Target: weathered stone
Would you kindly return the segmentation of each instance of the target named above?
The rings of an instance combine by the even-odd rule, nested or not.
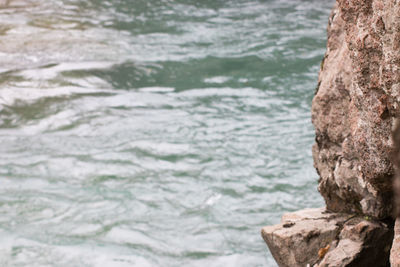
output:
[[[326,212],[322,207],[321,209],[310,209],[298,211],[293,213],[285,214],[282,218],[281,224],[273,226],[267,226],[262,229],[262,235],[277,263],[281,266],[295,267],[296,266],[303,267],[309,264],[317,263],[319,258],[318,253],[320,249],[326,246],[336,239],[340,229],[339,225],[345,221],[348,216],[344,215],[339,215]]]
[[[390,227],[383,223],[374,221],[367,220],[363,217],[341,213],[334,213],[328,212],[323,208],[319,209],[309,209],[283,215],[281,224],[273,226],[267,226],[262,229],[262,235],[279,266],[302,267],[309,265],[314,266],[386,266],[386,261],[381,259],[388,259],[390,247],[393,235]]]
[[[390,263],[392,267],[400,267],[400,219],[398,218],[395,223],[394,232],[394,237],[390,254]]]
[[[395,119],[400,111],[400,1],[388,0],[370,0],[366,1],[350,0],[338,0],[329,20],[327,50],[320,72],[318,89],[312,103],[312,120],[316,130],[316,143],[313,147],[314,164],[320,176],[319,190],[325,199],[328,209],[337,212],[352,212],[365,214],[378,218],[385,218],[391,215],[392,207],[392,179],[394,171],[390,158],[393,150],[391,134]]]
[[[391,225],[388,225],[378,221],[370,221],[360,217],[354,217],[347,221],[344,225],[339,235],[337,243],[332,243],[331,248],[325,255],[322,260],[317,266],[320,267],[327,266],[331,267],[354,266],[370,266],[379,267],[388,266],[389,262],[389,255],[393,233]]]
[[[393,187],[397,197],[396,205],[400,216],[400,125],[392,139],[392,131],[400,114],[400,0],[338,0],[329,18],[327,49],[320,71],[317,90],[312,103],[312,121],[316,130],[316,142],[313,147],[314,164],[320,177],[318,188],[326,203],[328,212],[319,209],[300,211],[283,216],[282,224],[263,228],[262,234],[279,266],[387,266],[389,262],[389,252],[392,244],[390,260],[393,266],[400,266],[400,218],[396,225],[396,236],[393,241],[393,226],[390,218],[393,214]],[[393,180],[396,169],[397,178]]]

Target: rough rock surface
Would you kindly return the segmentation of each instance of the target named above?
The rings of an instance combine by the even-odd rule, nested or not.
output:
[[[338,0],[329,18],[327,49],[320,71],[317,90],[312,104],[312,121],[316,130],[316,142],[313,147],[314,164],[320,177],[318,189],[325,200],[327,211],[321,209],[303,210],[283,216],[281,224],[263,228],[262,234],[279,266],[389,266],[389,251],[391,265],[400,267],[400,218],[396,223],[396,228],[390,218],[393,214],[394,203],[400,216],[400,124],[393,138],[392,133],[400,113],[400,0]],[[397,196],[393,203],[393,190]],[[393,227],[396,235],[393,241]]]
[[[312,120],[316,130],[316,143],[313,147],[314,164],[320,176],[319,190],[325,199],[328,209],[337,212],[357,212],[379,218],[385,218],[391,215],[392,207],[392,188],[393,166],[390,159],[393,148],[391,134],[395,119],[399,115],[400,81],[400,0],[338,0],[329,20],[327,51],[320,72],[318,88],[312,104]]]
[[[394,229],[394,237],[392,246],[390,254],[390,263],[392,267],[400,267],[400,221],[399,217],[396,221]]]
[[[301,267],[308,266],[377,266],[386,266],[387,262],[381,260],[389,258],[390,245],[393,237],[391,227],[381,222],[368,220],[363,217],[340,213],[331,213],[323,209],[308,209],[283,215],[281,224],[273,226],[267,226],[262,229],[262,235],[279,266]]]
[[[339,216],[335,218],[330,214],[324,214],[324,209],[309,209],[283,215],[281,224],[277,225],[264,227],[262,230],[262,235],[277,263],[281,266],[304,266],[315,263],[319,260],[318,252],[321,247],[325,247],[335,239],[339,231],[339,227],[336,223],[341,223],[346,220],[346,216]]]

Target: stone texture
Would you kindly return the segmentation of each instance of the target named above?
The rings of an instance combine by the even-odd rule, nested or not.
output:
[[[321,247],[325,247],[333,241],[339,233],[339,224],[344,222],[348,216],[337,216],[337,214],[325,213],[325,209],[307,209],[283,215],[281,224],[277,225],[264,227],[262,230],[262,235],[277,263],[281,266],[300,266],[304,267],[308,264],[313,264],[317,262],[319,258],[318,253]]]
[[[317,266],[321,267],[324,266],[334,267],[349,266],[372,266],[379,267],[388,266],[389,262],[389,256],[393,234],[392,226],[379,221],[367,220],[362,217],[354,217],[347,221],[344,225],[337,240],[332,243],[329,250],[325,255]]]
[[[309,209],[286,214],[282,218],[281,224],[273,226],[267,226],[262,229],[262,235],[277,263],[282,267],[291,266],[289,267],[320,266],[386,266],[387,262],[381,259],[388,259],[390,247],[393,235],[390,227],[380,222],[367,220],[363,217],[340,213],[331,213],[322,208],[320,209]]]
[[[329,210],[339,212],[348,212],[364,214],[382,219],[392,215],[392,180],[394,169],[391,160],[393,145],[391,134],[396,119],[399,115],[400,85],[400,0],[338,0],[329,20],[327,50],[320,72],[317,91],[312,104],[312,120],[316,130],[316,142],[313,148],[314,164],[320,176],[319,189],[325,200]]]
[[[400,266],[400,219],[396,220],[395,235],[393,240],[393,202],[397,210],[397,215],[400,215],[400,122],[396,122],[400,115],[400,0],[337,0],[329,19],[327,49],[320,71],[317,88],[312,104],[312,121],[316,130],[316,141],[313,147],[314,165],[320,177],[318,188],[325,200],[328,212],[323,209],[310,209],[284,215],[281,224],[263,228],[262,234],[279,266],[389,266],[389,252],[392,266]],[[397,129],[392,139],[392,131],[397,125]]]
[[[281,224],[263,228],[262,234],[279,266],[363,266],[387,266],[390,252],[390,259],[392,266],[400,266],[400,218],[396,223],[396,236],[393,241],[393,227],[389,219],[393,213],[393,187],[397,197],[396,206],[400,215],[400,125],[392,139],[392,131],[400,114],[400,0],[338,0],[329,18],[327,50],[321,66],[317,89],[312,105],[312,121],[316,130],[316,142],[313,147],[314,164],[320,177],[318,188],[326,203],[328,212],[318,209],[300,211],[283,216]],[[398,173],[393,186],[394,170]]]
[[[399,217],[396,221],[394,229],[394,237],[392,246],[390,254],[390,263],[392,267],[400,267],[400,221]]]

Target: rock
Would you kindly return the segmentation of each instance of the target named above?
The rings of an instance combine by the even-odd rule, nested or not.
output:
[[[262,229],[262,235],[277,263],[281,266],[300,266],[304,267],[308,264],[313,264],[317,262],[319,258],[318,253],[320,248],[325,247],[333,241],[339,233],[339,224],[344,222],[348,216],[337,216],[334,214],[325,212],[324,208],[319,209],[310,209],[298,211],[293,213],[285,214],[282,218],[281,224],[273,226],[267,226]]]
[[[388,266],[391,243],[393,236],[392,226],[378,221],[367,220],[362,217],[353,217],[344,224],[337,241],[332,243],[331,248],[325,255],[321,261],[317,266],[321,267],[324,266],[334,267],[351,266],[370,266],[379,267]]]
[[[312,104],[312,120],[316,130],[316,142],[313,148],[314,164],[320,176],[319,190],[326,202],[328,209],[332,211],[364,214],[380,219],[390,217],[392,210],[392,181],[394,170],[391,160],[393,145],[391,134],[395,121],[395,117],[399,117],[400,79],[400,1],[388,0],[361,1],[357,0],[337,0],[337,4],[333,10],[329,20],[327,50],[320,72],[317,91]]]
[[[398,217],[400,214],[400,121],[398,121],[397,126],[393,134],[393,138],[395,146],[395,150],[393,156],[393,162],[395,169],[396,174],[394,183],[395,203],[395,213]],[[394,237],[391,250],[390,257],[391,267],[400,267],[400,216],[396,220],[394,230]]]
[[[392,132],[400,115],[400,0],[338,0],[329,18],[327,49],[320,71],[317,88],[312,104],[312,121],[316,130],[316,141],[313,147],[314,165],[320,177],[318,188],[326,203],[326,209],[313,209],[300,211],[284,215],[281,224],[262,228],[262,235],[277,262],[281,266],[387,266],[389,262],[389,253],[392,266],[400,266],[400,218],[396,224],[396,236],[393,241],[393,203],[396,203],[397,212],[400,216],[400,121],[393,139]]]
[[[400,219],[398,218],[395,223],[394,232],[394,237],[390,254],[390,263],[392,267],[400,267]]]
[[[299,267],[310,266],[386,266],[386,263],[381,258],[388,259],[391,241],[393,235],[390,227],[380,222],[366,220],[365,218],[358,216],[341,213],[335,213],[327,212],[324,207],[319,209],[309,209],[283,215],[281,224],[273,226],[267,226],[262,229],[262,235],[277,263],[281,266]]]

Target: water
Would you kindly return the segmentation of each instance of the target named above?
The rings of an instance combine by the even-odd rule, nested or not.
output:
[[[319,207],[324,203],[316,190],[317,176],[312,166],[311,149],[315,134],[310,119],[310,109],[320,63],[325,50],[327,20],[333,1],[306,0],[175,0],[85,0],[1,0],[0,16],[0,266],[276,266],[260,236],[261,227],[279,222],[282,213],[306,207]]]

